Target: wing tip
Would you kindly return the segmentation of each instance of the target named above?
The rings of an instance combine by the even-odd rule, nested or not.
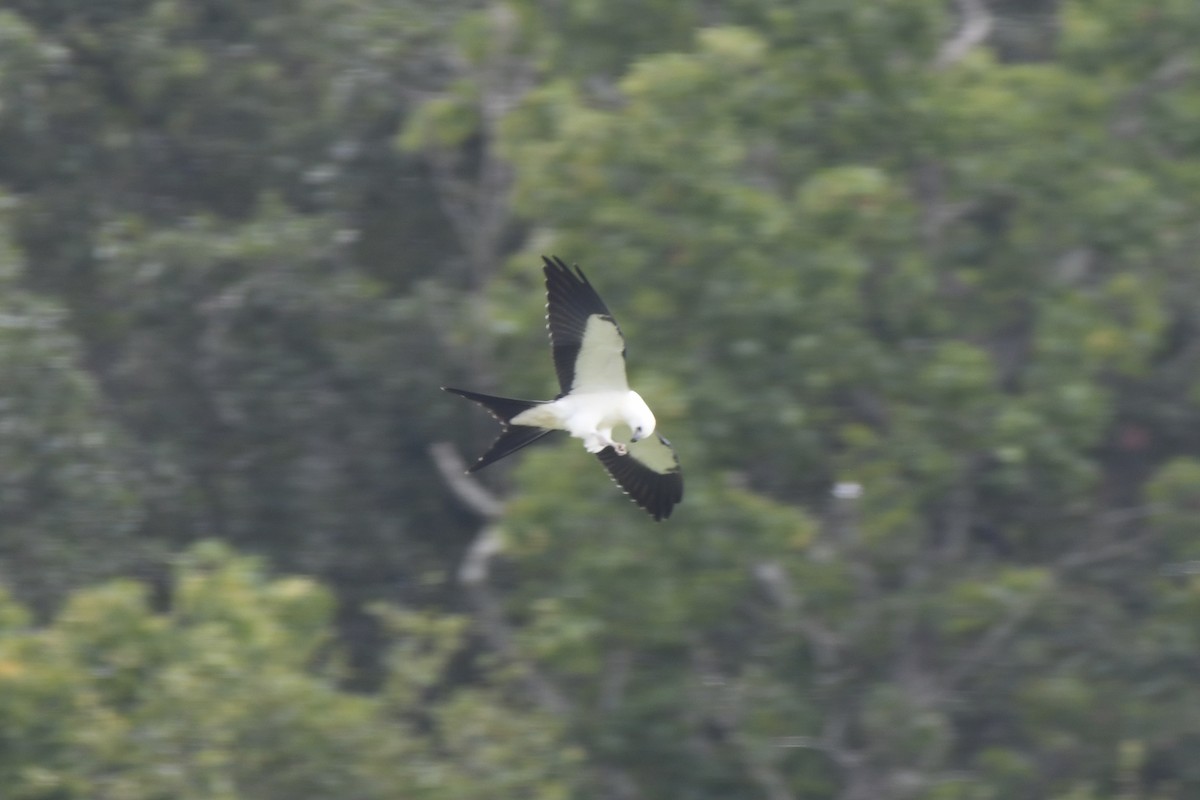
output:
[[[621,458],[610,447],[598,454],[605,467],[611,481],[636,505],[652,517],[657,524],[670,517],[675,507],[682,502],[684,492],[683,487],[682,472],[677,465],[667,473],[660,473],[660,477],[670,482],[666,486],[646,494],[636,494],[623,484],[611,467],[612,460]]]
[[[579,265],[575,264],[573,269],[562,259],[559,256],[552,254],[548,257],[544,254],[540,256],[544,265],[544,271],[548,280],[552,274],[565,276],[569,279],[577,280],[586,285],[590,286],[590,283]]]

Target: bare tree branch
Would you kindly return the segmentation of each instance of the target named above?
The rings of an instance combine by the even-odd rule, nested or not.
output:
[[[460,145],[451,148],[429,147],[423,152],[432,169],[435,198],[448,218],[466,256],[470,285],[475,289],[482,287],[499,262],[505,232],[511,221],[510,192],[514,171],[498,152],[499,130],[502,121],[534,84],[536,77],[528,58],[515,52],[519,26],[514,13],[506,3],[493,3],[488,10],[491,37],[489,51],[478,63],[457,54],[447,56],[455,72],[468,78],[478,88],[478,100],[473,104],[480,123],[473,144],[477,149],[468,160],[466,146]]]
[[[482,633],[489,645],[511,663],[518,666],[527,688],[537,704],[546,711],[559,716],[567,715],[572,709],[563,692],[530,660],[523,655],[515,643],[515,636],[504,616],[502,605],[492,592],[487,582],[490,561],[501,549],[499,534],[495,526],[487,525],[482,530],[471,547],[459,573],[459,580],[466,590]]]
[[[513,629],[506,620],[502,604],[493,592],[488,582],[492,560],[502,552],[503,542],[496,522],[502,514],[503,503],[465,471],[465,462],[453,446],[445,442],[431,444],[429,451],[439,473],[456,496],[466,505],[487,520],[468,549],[458,572],[458,581],[465,589],[481,634],[490,647],[517,668],[529,694],[540,708],[559,717],[572,714],[572,705],[558,685],[530,659],[520,652]],[[632,652],[620,649],[609,660],[601,693],[601,709],[612,709],[619,705],[633,660]],[[601,765],[595,774],[612,800],[639,800],[642,794],[630,774],[618,767]]]
[[[529,659],[522,654],[516,644],[513,630],[506,621],[501,603],[491,590],[488,580],[492,559],[502,551],[502,540],[495,522],[502,512],[503,504],[465,471],[463,460],[451,444],[441,442],[430,445],[430,454],[440,474],[457,497],[487,520],[468,550],[459,569],[458,580],[466,591],[482,635],[491,647],[519,669],[528,690],[536,703],[545,710],[560,716],[569,713],[570,706],[563,692]]]
[[[1147,533],[1139,535],[1132,535],[1125,539],[1111,541],[1089,548],[1074,551],[1060,558],[1055,565],[1058,570],[1063,571],[1073,570],[1118,558],[1124,558],[1144,551],[1146,546],[1152,543],[1156,537],[1152,534]]]
[[[435,442],[429,446],[429,452],[439,473],[446,484],[463,504],[484,518],[490,520],[498,518],[503,510],[503,503],[481,484],[466,473],[466,464],[453,445],[446,442]]]
[[[983,42],[991,33],[993,26],[993,17],[982,0],[956,0],[962,16],[962,23],[957,33],[943,44],[934,63],[937,68],[946,68],[961,60],[969,51]]]
[[[783,568],[775,562],[762,562],[754,566],[754,576],[785,615],[785,625],[790,629],[803,635],[812,647],[814,658],[819,669],[828,670],[837,668],[841,641],[834,633],[820,623],[803,614],[800,601],[793,589]]]

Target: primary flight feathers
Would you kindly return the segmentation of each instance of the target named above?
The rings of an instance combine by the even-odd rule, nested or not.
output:
[[[553,260],[543,258],[547,292],[547,325],[551,341],[553,358],[562,393],[566,394],[584,385],[627,391],[624,365],[625,349],[623,337],[611,314],[577,265],[574,272],[555,256]]]
[[[583,441],[586,450],[596,455],[618,485],[657,521],[666,518],[683,496],[683,483],[679,462],[669,442],[656,432],[656,419],[640,395],[629,388],[625,372],[625,342],[616,321],[577,265],[573,270],[557,257],[543,258],[548,302],[547,316],[553,359],[562,393],[553,401],[530,401],[499,397],[448,387],[443,389],[474,401],[489,411],[503,425],[501,435],[469,471],[476,471],[559,429]]]

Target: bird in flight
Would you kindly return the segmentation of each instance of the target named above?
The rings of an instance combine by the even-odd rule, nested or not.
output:
[[[467,472],[475,472],[557,430],[582,440],[586,451],[596,455],[614,480],[634,502],[659,521],[668,517],[683,495],[683,481],[678,459],[669,441],[657,433],[655,416],[639,394],[629,388],[625,370],[625,341],[614,318],[577,265],[573,270],[557,257],[543,257],[550,340],[561,393],[552,401],[531,401],[500,397],[449,387],[441,388],[480,404],[504,427],[499,437]]]

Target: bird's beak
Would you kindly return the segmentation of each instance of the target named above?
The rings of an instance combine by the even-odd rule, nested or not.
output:
[[[644,437],[635,432],[631,436],[631,443],[637,442]]]

